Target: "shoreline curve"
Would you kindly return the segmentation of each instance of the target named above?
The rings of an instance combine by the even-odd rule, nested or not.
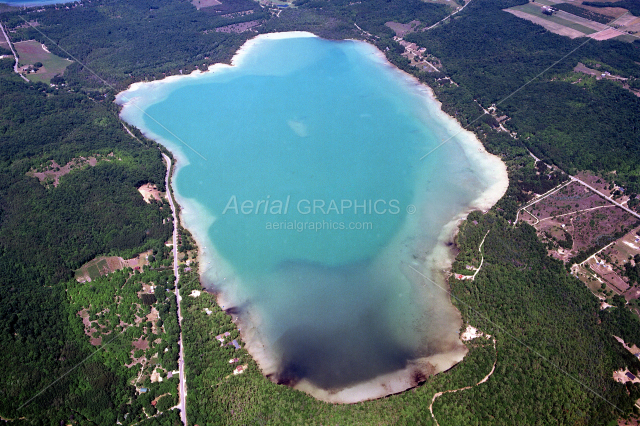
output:
[[[448,243],[453,240],[462,221],[474,210],[488,211],[505,193],[508,186],[507,166],[496,156],[487,152],[473,132],[464,129],[458,121],[444,112],[431,87],[422,83],[416,78],[393,65],[380,50],[370,43],[359,41],[368,45],[379,60],[412,82],[420,92],[434,103],[429,112],[440,115],[447,130],[455,130],[451,139],[462,134],[456,141],[470,162],[491,171],[492,179],[488,178],[489,173],[483,173],[487,189],[463,211],[444,226],[432,254],[420,266],[422,270],[442,271],[451,268],[454,253]],[[386,374],[337,392],[331,392],[318,388],[303,380],[292,386],[324,401],[336,403],[353,403],[399,393],[414,387],[426,379],[428,375],[447,370],[462,360],[466,354],[466,349],[456,356],[456,361],[433,372],[433,365],[422,359],[402,370]],[[205,281],[219,282],[233,269],[218,256],[206,230],[215,219],[209,215],[206,221],[202,221],[204,210],[196,201],[182,197],[172,184],[173,191],[180,211],[180,220],[191,232],[198,245],[198,262],[202,287],[215,295],[219,305],[232,315],[239,330],[242,323],[225,301],[221,293],[207,289]],[[126,90],[118,94],[115,101],[122,106],[121,119],[125,110],[140,114],[145,111],[136,104],[135,92],[142,87],[155,86],[160,89],[157,97],[146,103],[146,107],[164,99],[163,85],[174,81],[197,77],[203,74],[221,71],[240,65],[245,55],[256,44],[265,39],[280,39],[318,36],[307,32],[285,32],[259,35],[245,42],[236,52],[230,64],[213,64],[205,71],[196,70],[189,74],[167,77],[161,80],[134,83]],[[170,150],[176,159],[172,182],[176,179],[180,169],[189,163],[182,148],[149,132],[142,132],[148,137],[157,141]],[[241,330],[241,335],[251,355],[268,378],[269,364],[265,350],[253,344],[257,341]],[[209,267],[209,259],[216,259],[215,267]],[[135,95],[128,98],[124,93]],[[195,221],[195,216],[201,220]]]

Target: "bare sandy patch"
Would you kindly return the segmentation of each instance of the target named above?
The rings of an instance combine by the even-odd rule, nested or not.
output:
[[[488,338],[492,337],[490,335],[486,335],[486,334],[478,330],[474,327],[470,325],[467,325],[467,327],[460,337],[462,341],[470,341],[476,338],[483,337]]]
[[[146,203],[151,203],[151,200],[161,201],[162,197],[161,193],[155,184],[147,183],[138,188],[138,190]]]
[[[55,160],[51,160],[48,166],[42,171],[37,171],[33,169],[27,172],[27,176],[35,177],[46,186],[51,182],[55,188],[59,185],[60,176],[61,177],[71,172],[72,170],[81,168],[87,165],[93,167],[98,164],[99,160],[110,161],[106,158],[102,158],[98,153],[98,155],[86,158],[82,157],[75,158],[73,159],[63,166],[59,165]]]
[[[146,350],[149,348],[149,343],[143,335],[139,339],[132,342],[132,346],[137,349]]]
[[[589,37],[595,40],[601,41],[611,39],[626,33],[620,31],[613,28],[610,28],[605,30],[594,33],[588,36]]]

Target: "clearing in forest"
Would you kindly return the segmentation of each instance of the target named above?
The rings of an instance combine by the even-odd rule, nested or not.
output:
[[[70,65],[73,61],[57,56],[49,52],[44,45],[37,41],[33,40],[14,43],[14,47],[19,57],[19,66],[24,72],[26,77],[30,80],[36,82],[42,82],[49,83],[54,76],[63,74],[66,67]],[[37,63],[43,64],[34,72],[26,72],[33,69]]]
[[[153,252],[149,250],[131,259],[124,259],[118,256],[101,256],[94,259],[85,264],[75,272],[75,277],[78,282],[90,282],[101,276],[104,276],[115,271],[130,267],[137,270],[142,270],[143,266],[150,264],[148,258]]]
[[[220,1],[216,0],[192,0],[191,3],[199,10],[203,8],[215,6],[222,4]]]
[[[587,6],[577,2],[566,2],[555,0],[537,0],[530,3],[509,8],[504,11],[539,25],[554,33],[572,38],[588,36],[597,40],[605,40],[614,38],[621,41],[630,42],[640,39],[640,18],[634,16],[625,9],[608,7],[602,8]]]

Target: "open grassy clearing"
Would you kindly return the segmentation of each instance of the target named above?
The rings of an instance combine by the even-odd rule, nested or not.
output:
[[[554,15],[550,16],[543,14],[541,10],[542,4],[524,4],[526,5],[517,6],[504,10],[517,16],[543,26],[552,32],[562,35],[568,35],[561,30],[558,26],[579,32],[584,35],[588,35],[597,32],[597,30],[588,27]],[[521,13],[513,13],[513,11],[519,12]],[[547,22],[552,25],[546,25]]]
[[[220,1],[216,0],[192,0],[191,3],[199,10],[203,8],[215,6],[222,4]]]
[[[90,282],[95,280],[102,276],[105,276],[113,272],[129,267],[133,268],[135,270],[142,270],[144,266],[149,264],[149,257],[153,252],[149,250],[131,259],[124,259],[118,256],[101,256],[94,259],[85,264],[75,272],[75,277],[78,282]]]
[[[19,42],[13,44],[19,57],[19,66],[25,69],[32,66],[38,62],[42,63],[42,67],[40,67],[36,73],[27,73],[26,76],[32,81],[49,83],[54,76],[63,74],[65,69],[73,62],[64,58],[59,57],[45,50],[42,44],[34,40]]]
[[[9,45],[4,37],[0,36],[0,48],[7,49],[5,50],[10,50],[10,46]]]

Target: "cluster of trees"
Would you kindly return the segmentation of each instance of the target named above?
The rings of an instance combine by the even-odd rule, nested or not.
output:
[[[372,0],[364,2],[355,2],[348,0],[331,1],[327,0],[298,0],[294,3],[299,7],[305,9],[321,9],[326,12],[342,17],[356,24],[364,30],[375,34],[379,37],[383,35],[392,38],[395,34],[393,30],[384,24],[391,21],[405,24],[415,20],[420,21],[418,28],[421,29],[434,23],[443,18],[450,12],[451,8],[442,4],[429,3],[418,0],[409,0],[405,1],[397,0]]]
[[[293,3],[298,7],[286,9],[280,12],[280,18],[273,18],[266,21],[260,31],[265,32],[304,30],[329,39],[361,39],[363,35],[356,25],[366,32],[374,33],[376,37],[368,40],[377,44],[390,42],[395,34],[385,23],[390,21],[402,23],[407,23],[413,20],[421,21],[420,29],[432,24],[445,17],[452,10],[447,6],[441,4],[424,2],[416,0],[405,1],[395,0],[368,0],[364,2],[355,2],[347,0],[330,1],[326,0],[297,0]]]
[[[511,117],[504,125],[518,134],[518,139],[538,157],[571,173],[581,169],[603,174],[616,169],[616,183],[635,193],[640,192],[637,166],[640,162],[640,153],[637,142],[640,137],[640,118],[635,112],[640,109],[640,99],[622,88],[621,84],[605,80],[597,81],[582,74],[583,82],[574,85],[573,70],[578,62],[598,64],[623,77],[639,77],[637,63],[640,59],[637,43],[632,44],[617,41],[589,42],[567,39],[500,10],[523,2],[515,0],[504,0],[499,2],[470,4],[454,21],[427,32],[418,32],[407,35],[406,39],[426,48],[429,53],[441,59],[443,70],[458,86],[452,86],[438,79],[441,75],[412,71],[420,78],[432,86],[446,111],[457,117],[465,125],[483,114],[471,101],[476,100],[486,107],[495,104],[499,114]],[[516,142],[505,144],[487,130],[481,137],[492,152],[510,157]],[[473,126],[478,128],[479,119]]]
[[[484,264],[475,281],[450,281],[454,302],[467,321],[496,337],[498,344],[498,365],[493,376],[486,384],[469,391],[443,396],[441,404],[448,406],[448,412],[466,416],[464,423],[439,420],[440,424],[478,424],[491,419],[492,424],[546,424],[552,422],[560,424],[605,424],[618,417],[632,415],[634,402],[640,395],[640,386],[619,384],[610,379],[613,370],[627,366],[633,370],[640,369],[640,363],[611,337],[612,333],[625,338],[627,342],[640,342],[638,318],[622,305],[614,309],[600,311],[598,302],[581,282],[566,273],[563,263],[547,256],[545,247],[538,239],[534,228],[526,224],[514,227],[494,213],[482,214],[474,212],[461,228],[457,240],[462,256],[468,256],[477,249],[480,240],[490,230],[483,246]],[[435,405],[434,412],[445,408]],[[589,389],[598,390],[595,396]]]
[[[628,277],[631,283],[640,283],[640,254],[636,254],[633,258],[633,262],[626,262],[624,265],[624,273],[626,277]]]

